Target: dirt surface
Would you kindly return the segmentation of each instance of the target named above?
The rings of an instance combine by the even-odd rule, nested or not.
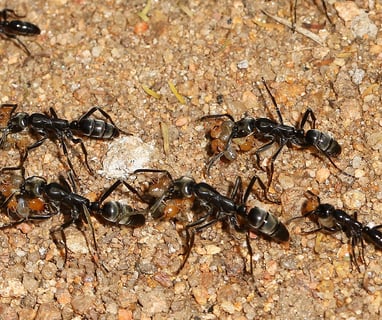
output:
[[[0,43],[1,103],[18,103],[18,112],[47,112],[52,106],[60,118],[75,119],[94,106],[101,106],[121,129],[133,134],[133,140],[100,141],[84,138],[94,176],[90,175],[79,159],[82,155],[80,148],[68,148],[79,178],[79,193],[93,199],[115,180],[116,173],[110,159],[120,159],[116,166],[122,177],[138,166],[169,170],[174,177],[190,175],[197,181],[206,181],[225,195],[239,174],[246,184],[255,173],[266,179],[266,174],[255,169],[254,152],[262,143],[257,141],[251,151],[239,153],[234,162],[218,161],[211,171],[211,177],[205,177],[209,140],[206,133],[217,123],[198,121],[203,115],[229,113],[237,120],[246,115],[257,117],[276,117],[274,109],[261,81],[264,76],[281,109],[285,123],[296,124],[309,106],[317,116],[317,128],[335,137],[342,147],[342,154],[334,160],[337,166],[357,178],[350,178],[336,170],[327,159],[307,150],[286,148],[277,159],[271,192],[281,197],[281,205],[263,203],[251,197],[248,205],[260,205],[284,221],[300,215],[305,191],[311,188],[320,194],[321,199],[351,214],[357,210],[361,223],[382,224],[381,156],[382,142],[381,86],[382,38],[381,32],[382,8],[378,1],[327,1],[330,23],[314,1],[298,1],[297,30],[303,26],[318,38],[318,42],[275,21],[260,10],[290,22],[290,1],[152,1],[146,26],[137,14],[146,6],[144,1],[98,1],[36,0],[23,7],[22,2],[2,3],[6,7],[28,15],[23,19],[38,25],[43,32],[37,37],[20,37],[34,56],[26,60],[26,54],[11,41],[2,39]],[[63,266],[62,250],[54,243],[49,231],[63,223],[62,214],[37,223],[26,223],[0,231],[0,319],[353,319],[380,319],[382,311],[382,252],[370,244],[366,245],[366,264],[361,264],[361,273],[350,269],[349,244],[346,235],[302,234],[314,228],[313,222],[298,220],[289,225],[291,241],[281,245],[255,235],[252,240],[255,281],[245,271],[249,258],[244,235],[216,224],[197,235],[189,260],[179,275],[174,275],[182,260],[184,237],[180,231],[186,223],[196,219],[188,209],[178,213],[178,223],[148,219],[142,228],[120,227],[92,218],[99,251],[99,262],[108,272],[93,262],[93,247],[89,225],[71,226],[64,231],[69,249],[67,265]],[[30,154],[26,163],[26,176],[39,175],[56,182],[59,174],[65,175],[68,167],[59,145],[49,140]],[[11,145],[0,151],[2,166],[17,165],[20,153]],[[123,190],[114,196],[126,198],[137,209],[145,208],[131,194]],[[27,133],[9,136],[13,142],[35,139]],[[161,95],[160,100],[147,94],[141,86],[147,86]],[[170,88],[170,81],[185,99],[181,104]],[[162,132],[167,128],[170,136],[165,152]]]

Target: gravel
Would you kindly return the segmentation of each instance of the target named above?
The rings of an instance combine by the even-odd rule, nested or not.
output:
[[[81,149],[69,143],[69,154],[78,175],[78,194],[95,198],[117,179],[127,175],[138,166],[169,170],[173,176],[191,175],[198,181],[205,181],[226,194],[239,174],[246,185],[255,173],[265,179],[264,172],[255,170],[254,151],[263,144],[255,139],[253,147],[234,145],[238,153],[235,161],[217,161],[211,171],[211,177],[205,176],[209,142],[208,131],[219,122],[198,120],[204,115],[229,113],[237,120],[245,116],[276,118],[275,111],[261,81],[263,76],[276,99],[286,124],[296,124],[307,108],[312,108],[317,118],[316,127],[334,137],[342,147],[342,153],[333,160],[338,167],[357,178],[346,177],[312,149],[284,148],[275,162],[274,179],[270,189],[281,201],[281,205],[263,203],[251,195],[248,205],[264,207],[284,221],[301,215],[305,190],[312,189],[319,193],[321,200],[352,214],[357,210],[359,222],[379,224],[382,220],[381,109],[380,67],[382,55],[382,37],[378,29],[382,22],[381,5],[373,1],[326,1],[333,26],[313,1],[298,1],[297,24],[302,24],[321,39],[323,46],[267,17],[261,9],[290,21],[290,1],[151,1],[147,22],[143,23],[137,14],[146,6],[145,1],[36,1],[25,6],[16,0],[12,9],[27,16],[21,19],[37,24],[43,32],[37,37],[20,37],[34,56],[27,59],[24,51],[9,39],[0,39],[1,83],[0,103],[18,103],[18,112],[48,112],[51,106],[61,118],[77,119],[94,106],[102,107],[119,127],[132,135],[109,141],[83,138],[94,175],[90,175],[83,163]],[[49,232],[62,224],[64,218],[60,213],[42,221],[29,222],[0,231],[0,319],[7,319],[378,319],[382,311],[380,293],[382,289],[381,251],[367,242],[365,252],[366,264],[361,264],[361,272],[351,271],[348,240],[344,234],[303,233],[315,228],[311,221],[300,219],[288,224],[291,240],[285,245],[251,234],[254,264],[253,278],[245,271],[249,269],[249,256],[244,235],[217,223],[196,234],[194,247],[184,268],[177,274],[185,247],[184,225],[196,218],[185,204],[177,215],[177,222],[149,218],[143,227],[134,229],[91,218],[98,245],[98,256],[95,255],[90,226],[85,222],[65,229],[68,254],[66,265],[62,247],[56,243]],[[42,146],[31,151],[25,164],[26,176],[39,175],[56,182],[59,174],[66,175],[67,164],[59,144],[48,139]],[[0,153],[0,166],[17,165],[19,160],[15,145],[30,145],[36,138],[26,132],[8,136],[8,145]],[[110,197],[125,201],[141,211],[146,208],[132,194],[122,188]],[[170,89],[170,81],[185,99],[185,104],[181,103]],[[162,96],[160,100],[146,93],[141,86],[146,86]],[[261,154],[263,166],[276,149]],[[147,179],[140,177],[137,181],[143,185]],[[6,214],[2,214],[1,220],[10,221]],[[169,133],[168,141],[163,134],[166,129]]]

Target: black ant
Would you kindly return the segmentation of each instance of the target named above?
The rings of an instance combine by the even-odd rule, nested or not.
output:
[[[70,209],[71,215],[71,219],[64,223],[60,228],[61,231],[80,219],[81,214],[84,214],[92,229],[89,212],[96,213],[106,220],[117,224],[135,227],[142,226],[145,222],[145,218],[143,214],[139,214],[129,206],[116,201],[104,202],[117,187],[123,184],[130,189],[132,188],[125,182],[118,180],[101,195],[97,200],[92,202],[87,198],[80,195],[72,191],[70,186],[62,177],[60,183],[53,182],[48,184],[45,179],[36,175],[25,180],[23,187],[23,191],[36,197],[45,197],[50,203],[54,203],[57,207],[64,206]],[[92,230],[94,240],[95,240],[94,231]],[[73,179],[71,179],[72,183],[73,186]]]
[[[377,248],[382,249],[382,232],[378,230],[382,227],[382,225],[373,226],[372,228],[364,225],[357,220],[357,213],[354,213],[352,217],[341,209],[335,209],[333,205],[326,203],[322,204],[319,197],[310,191],[306,191],[306,196],[308,199],[313,200],[315,204],[309,202],[305,203],[305,207],[309,208],[307,212],[301,217],[297,217],[290,219],[287,223],[294,220],[306,217],[310,217],[315,218],[319,228],[309,231],[303,233],[308,234],[320,231],[325,231],[329,233],[334,233],[342,230],[350,240],[350,243],[352,248],[350,256],[352,265],[353,263],[360,273],[360,268],[357,261],[357,256],[354,249],[359,245],[360,258],[361,262],[365,264],[364,251],[364,238],[366,238],[376,246]]]
[[[260,118],[246,117],[238,121],[234,121],[233,117],[227,114],[206,116],[201,118],[201,120],[212,118],[228,117],[225,125],[227,128],[232,127],[229,136],[225,133],[224,138],[226,142],[224,150],[212,158],[207,165],[207,174],[209,175],[210,168],[219,158],[228,154],[231,158],[232,149],[231,144],[233,139],[246,137],[252,135],[259,139],[270,140],[266,144],[257,149],[255,153],[257,166],[261,168],[259,154],[271,147],[276,142],[279,146],[277,150],[270,159],[270,163],[266,170],[268,174],[268,189],[272,181],[274,170],[274,163],[284,146],[295,145],[304,148],[313,147],[326,157],[337,170],[349,177],[355,177],[340,169],[333,161],[332,158],[338,156],[341,152],[341,147],[335,139],[325,133],[315,129],[316,118],[311,108],[308,108],[305,112],[301,121],[297,127],[284,124],[280,110],[268,86],[262,77],[263,83],[270,97],[278,115],[279,123],[269,118]],[[310,116],[312,129],[305,131],[304,127]]]
[[[237,177],[231,197],[224,196],[211,186],[203,182],[197,184],[193,178],[183,176],[174,180],[169,172],[165,170],[145,169],[139,169],[134,172],[134,174],[145,172],[163,173],[168,177],[171,182],[169,186],[161,196],[151,203],[149,211],[154,218],[160,218],[163,213],[163,205],[167,200],[180,198],[183,199],[195,198],[199,205],[208,212],[196,221],[186,225],[186,252],[182,263],[177,272],[178,273],[182,270],[189,256],[194,243],[195,233],[220,221],[228,221],[238,232],[247,232],[247,240],[249,253],[251,257],[251,274],[252,272],[252,250],[249,243],[249,232],[253,232],[261,234],[279,242],[284,242],[289,240],[289,233],[285,226],[274,216],[268,212],[258,207],[248,209],[246,203],[255,183],[258,182],[261,188],[265,191],[265,186],[259,177],[255,176],[251,179],[244,196],[239,195],[242,185],[241,179]],[[188,230],[192,228],[191,234]]]
[[[30,52],[26,46],[21,40],[16,37],[19,36],[33,36],[41,34],[39,27],[29,22],[18,20],[13,20],[9,21],[7,17],[22,18],[26,16],[21,16],[16,14],[14,10],[10,9],[4,9],[0,11],[0,33],[11,39],[13,39],[24,49],[28,56],[32,56]]]
[[[126,183],[120,180],[118,180],[110,187],[95,201],[90,201],[89,199],[78,194],[75,185],[73,176],[69,171],[69,179],[74,191],[66,179],[64,179],[61,175],[58,182],[47,183],[45,178],[37,176],[32,176],[24,179],[24,168],[21,166],[22,178],[12,180],[12,184],[17,184],[17,186],[10,186],[3,183],[1,187],[3,201],[1,207],[7,206],[9,208],[11,202],[16,195],[18,201],[28,199],[40,199],[40,202],[49,207],[51,213],[44,215],[27,215],[18,211],[16,212],[20,219],[0,227],[3,229],[20,223],[27,220],[33,220],[49,218],[54,214],[68,209],[71,217],[59,227],[50,232],[53,236],[58,232],[62,232],[72,224],[78,222],[84,216],[91,229],[96,253],[97,251],[97,245],[93,226],[90,219],[90,213],[98,215],[107,221],[116,224],[137,227],[144,225],[145,221],[145,217],[142,213],[135,210],[129,206],[116,201],[105,201],[116,188],[122,184],[134,192],[135,190]],[[8,170],[14,170],[14,168],[4,168],[0,170],[1,173]],[[67,252],[65,250],[65,262]]]
[[[97,139],[111,139],[119,136],[120,133],[128,134],[117,127],[109,115],[99,107],[94,107],[84,114],[78,120],[70,121],[59,118],[53,108],[50,108],[50,114],[35,113],[31,114],[23,112],[14,113],[18,104],[3,104],[0,108],[11,108],[10,117],[6,127],[1,129],[2,135],[0,142],[0,148],[4,145],[8,134],[20,132],[24,130],[29,129],[31,133],[39,135],[40,139],[27,147],[24,155],[21,161],[21,166],[26,161],[29,151],[42,145],[48,138],[53,139],[58,139],[61,144],[69,166],[74,175],[75,171],[68,154],[68,151],[65,140],[68,140],[75,144],[80,144],[85,160],[85,164],[90,173],[93,173],[88,162],[88,153],[82,139],[74,137],[75,134]],[[88,118],[98,110],[110,123],[100,119]]]

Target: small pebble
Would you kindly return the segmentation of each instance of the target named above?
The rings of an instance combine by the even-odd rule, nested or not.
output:
[[[142,292],[138,293],[139,297],[138,298],[139,303],[142,305],[142,311],[148,314],[153,315],[157,313],[163,312],[166,313],[168,312],[170,307],[169,302],[163,294],[163,292],[158,286],[151,291],[149,292]]]
[[[360,209],[364,204],[365,206],[366,199],[365,194],[362,192],[358,190],[351,190],[343,194],[342,198],[346,207],[350,209]]]
[[[53,279],[55,276],[57,272],[57,267],[54,263],[48,262],[44,265],[44,266],[41,271],[41,273],[44,279],[49,280]]]
[[[327,168],[322,168],[318,170],[316,174],[316,181],[320,183],[324,183],[328,178],[330,175],[330,170]]]
[[[247,69],[249,66],[249,64],[247,60],[243,60],[239,62],[238,63],[237,65],[238,69]]]
[[[73,252],[73,253],[88,254],[89,252],[88,246],[85,238],[83,233],[79,230],[76,228],[72,228],[69,230],[71,231],[66,233],[66,244],[69,250]]]
[[[60,310],[55,306],[53,302],[51,303],[44,303],[39,306],[35,320],[60,320],[62,319]]]
[[[198,304],[203,306],[206,305],[208,297],[208,292],[206,288],[202,286],[197,286],[192,288],[192,293],[195,299]]]
[[[366,140],[368,145],[374,150],[382,150],[382,133],[380,130],[379,132],[375,132],[369,135]]]
[[[71,302],[72,307],[75,312],[81,315],[82,314],[86,313],[90,308],[94,307],[94,297],[86,295],[76,295],[78,296],[73,296]]]

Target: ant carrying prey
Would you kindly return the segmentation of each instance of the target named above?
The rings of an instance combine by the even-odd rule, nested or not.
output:
[[[350,253],[351,264],[355,266],[360,273],[360,268],[358,262],[358,257],[361,263],[365,263],[364,250],[364,239],[366,239],[380,249],[382,249],[382,232],[378,229],[382,229],[382,225],[371,227],[366,226],[357,220],[357,213],[355,213],[351,216],[341,209],[336,209],[333,205],[321,202],[319,197],[310,191],[307,191],[305,195],[309,200],[305,203],[305,208],[309,208],[307,212],[301,217],[296,217],[289,220],[288,223],[294,220],[306,217],[311,217],[317,222],[318,228],[303,233],[308,234],[322,231],[330,233],[334,233],[340,231],[344,232],[349,239],[351,247],[351,255]],[[358,249],[358,256],[356,253],[356,246]]]
[[[11,173],[13,174],[2,174],[0,188],[0,194],[1,198],[0,203],[0,209],[5,211],[7,215],[12,221],[1,225],[0,229],[8,228],[26,221],[32,221],[48,219],[57,213],[52,207],[41,198],[32,195],[28,195],[23,192],[22,187],[25,183],[24,170],[22,170],[21,174]]]
[[[22,167],[27,158],[30,151],[42,145],[47,139],[58,140],[61,145],[68,164],[75,176],[75,171],[68,154],[68,149],[65,141],[68,140],[75,144],[80,144],[84,156],[85,164],[90,173],[93,173],[88,162],[88,154],[85,146],[81,138],[74,137],[76,135],[85,136],[96,139],[106,140],[118,137],[120,133],[128,134],[117,127],[109,115],[105,111],[98,107],[94,107],[80,117],[79,119],[71,121],[59,118],[53,108],[50,108],[50,114],[38,113],[29,114],[24,112],[14,113],[18,104],[3,104],[0,109],[10,108],[11,110],[8,122],[6,128],[1,128],[2,134],[0,141],[0,148],[5,144],[7,136],[13,133],[17,133],[28,129],[30,133],[38,136],[40,139],[27,147],[24,155],[21,160]],[[98,119],[90,118],[96,111],[100,112],[109,122]]]
[[[202,120],[225,117],[229,119],[224,122],[223,138],[221,138],[225,143],[224,149],[216,155],[212,157],[207,166],[207,173],[208,175],[213,164],[223,156],[233,160],[231,143],[233,139],[247,137],[252,135],[257,139],[268,141],[262,146],[256,150],[255,154],[257,167],[261,168],[260,161],[260,154],[276,143],[278,147],[277,151],[271,156],[269,164],[266,169],[268,176],[268,189],[272,181],[274,170],[274,163],[284,146],[288,146],[295,145],[302,148],[308,148],[312,147],[327,158],[335,168],[345,175],[353,178],[353,176],[343,171],[333,162],[332,157],[338,156],[341,152],[341,147],[337,141],[326,133],[315,129],[316,118],[312,109],[308,108],[305,112],[300,123],[296,126],[285,125],[279,108],[266,82],[263,78],[262,81],[271,99],[276,111],[279,122],[268,118],[258,118],[248,117],[235,121],[232,116],[226,114],[205,116],[200,119]],[[306,131],[304,127],[310,117],[311,129]]]
[[[32,56],[30,52],[26,46],[17,36],[35,36],[41,33],[39,27],[29,22],[18,20],[11,20],[9,21],[8,17],[22,18],[26,16],[17,15],[14,10],[10,9],[4,9],[0,11],[0,34],[4,35],[10,39],[14,39],[17,43],[19,45],[24,49],[28,56]]]
[[[58,182],[52,182],[48,183],[45,178],[38,176],[24,177],[24,168],[20,167],[21,175],[13,174],[7,179],[2,181],[0,185],[0,208],[6,208],[8,215],[16,217],[16,219],[6,224],[0,226],[0,229],[8,228],[28,220],[40,220],[47,219],[58,213],[69,213],[69,218],[60,226],[50,231],[56,243],[55,233],[62,232],[71,225],[79,222],[84,218],[90,227],[94,243],[94,248],[98,253],[96,239],[93,226],[90,218],[90,214],[96,215],[113,224],[135,227],[139,227],[145,224],[145,217],[143,212],[138,211],[129,206],[117,201],[105,201],[119,186],[123,184],[130,190],[136,191],[126,183],[120,180],[118,180],[101,194],[96,201],[92,201],[77,193],[76,187],[72,173],[68,174],[69,180],[67,180],[61,175]],[[14,168],[4,168],[0,170],[2,177],[5,177],[4,172],[9,171],[14,171]],[[65,252],[65,262],[67,259],[67,248],[64,240]]]
[[[265,186],[261,180],[256,175],[252,178],[243,197],[242,192],[242,180],[238,177],[230,197],[225,196],[218,192],[215,188],[204,182],[198,183],[191,177],[183,176],[177,179],[173,179],[170,173],[166,170],[144,169],[138,169],[133,174],[144,173],[161,173],[167,176],[170,181],[169,185],[160,196],[152,200],[148,211],[155,218],[159,218],[163,216],[164,205],[168,200],[175,199],[188,199],[192,198],[205,213],[202,217],[195,221],[186,225],[185,229],[186,233],[186,249],[183,261],[177,272],[178,273],[182,270],[190,254],[194,241],[196,233],[220,221],[227,222],[238,232],[247,232],[247,238],[248,250],[251,257],[251,274],[252,272],[252,251],[249,240],[249,232],[257,233],[278,242],[284,242],[289,240],[289,233],[284,224],[280,222],[277,218],[268,212],[258,207],[248,208],[246,203],[256,181],[263,190],[266,198]]]

